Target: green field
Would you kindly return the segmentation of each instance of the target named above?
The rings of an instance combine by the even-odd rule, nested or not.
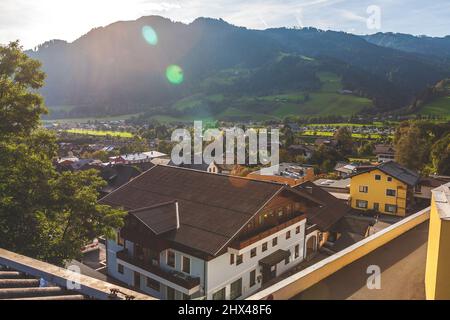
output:
[[[86,123],[90,121],[116,121],[127,120],[133,117],[136,117],[142,114],[138,113],[136,114],[130,114],[117,116],[103,117],[94,117],[78,118],[56,119],[47,119],[41,120],[45,123],[58,123],[63,124],[82,123]]]
[[[449,96],[443,97],[438,98],[426,105],[420,110],[420,114],[426,115],[439,116],[448,119],[450,119],[450,94]]]
[[[336,74],[322,72],[317,75],[322,83],[322,87],[319,91],[307,93],[303,92],[288,92],[274,95],[258,96],[226,96],[222,94],[218,94],[207,96],[197,94],[179,100],[173,104],[172,108],[178,111],[182,111],[187,115],[191,113],[199,116],[184,116],[175,118],[164,116],[157,116],[164,121],[183,121],[195,118],[211,118],[219,120],[253,120],[257,121],[270,120],[281,120],[288,116],[320,116],[337,114],[347,116],[358,113],[363,109],[372,106],[372,100],[355,96],[342,94],[338,92],[342,87],[341,80]],[[245,71],[232,69],[218,75],[213,79],[207,81],[219,82],[233,82],[236,75]],[[151,118],[159,119],[155,115]]]
[[[133,138],[134,136],[133,134],[129,132],[109,131],[94,130],[80,129],[69,129],[64,131],[69,133],[76,134],[84,135],[103,136],[110,136],[124,138]]]
[[[334,132],[321,131],[317,131],[310,130],[302,132],[302,135],[307,136],[327,137],[332,137],[334,136]],[[358,139],[368,139],[370,136],[370,139],[377,139],[382,138],[382,135],[378,134],[369,134],[371,135],[366,134],[354,133],[353,132],[352,137]]]

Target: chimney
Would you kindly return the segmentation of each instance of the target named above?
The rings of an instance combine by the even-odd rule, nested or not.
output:
[[[179,211],[178,201],[175,201],[176,215],[176,229],[179,229],[180,227]]]

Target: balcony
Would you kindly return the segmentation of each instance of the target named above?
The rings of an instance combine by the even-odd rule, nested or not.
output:
[[[199,289],[200,283],[200,278],[196,277],[192,277],[180,272],[173,270],[165,270],[160,267],[133,257],[131,257],[126,249],[117,252],[117,258],[131,265],[135,266],[148,272],[158,277],[163,279],[171,284],[174,284],[185,289],[185,294],[191,294]]]
[[[287,221],[265,230],[257,233],[256,235],[250,236],[245,237],[236,241],[229,246],[232,248],[238,250],[240,250],[268,237],[301,221],[306,219],[306,215],[302,214],[291,219]]]

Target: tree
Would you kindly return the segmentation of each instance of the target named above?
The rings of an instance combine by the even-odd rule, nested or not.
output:
[[[432,147],[431,154],[431,158],[433,166],[437,173],[443,175],[450,175],[450,132],[446,136],[436,142]]]
[[[339,128],[335,134],[335,138],[337,142],[337,146],[338,150],[342,152],[344,155],[347,154],[351,154],[352,152],[353,147],[352,132],[350,128],[344,126]]]
[[[105,183],[94,170],[74,173],[58,173],[52,165],[52,160],[56,157],[57,149],[55,136],[49,132],[38,128],[41,115],[46,112],[42,97],[35,92],[43,85],[44,75],[40,69],[40,63],[29,58],[22,52],[19,43],[15,42],[0,48],[0,247],[60,265],[66,261],[80,256],[82,247],[101,235],[112,236],[116,229],[123,225],[124,212],[97,203],[98,191]]]
[[[396,152],[395,159],[398,163],[410,169],[419,171],[422,170],[427,163],[430,150],[430,137],[420,124],[416,122],[406,122],[400,124],[396,131],[394,139],[394,144]]]

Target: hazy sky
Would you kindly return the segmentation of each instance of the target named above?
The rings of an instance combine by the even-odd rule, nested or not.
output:
[[[152,0],[0,0],[0,43],[5,43],[18,38],[27,49],[50,39],[63,39],[71,42],[95,27],[104,26],[119,20],[133,20],[146,15],[161,15],[177,21],[190,22],[200,16],[221,18],[233,24],[250,28],[261,29],[272,27],[312,26],[323,29],[340,30],[360,34],[388,31],[439,36],[450,34],[450,0],[444,0],[282,0],[166,0],[162,1]],[[373,29],[374,23],[368,29],[367,18],[375,13],[377,6],[381,10],[380,29]]]

